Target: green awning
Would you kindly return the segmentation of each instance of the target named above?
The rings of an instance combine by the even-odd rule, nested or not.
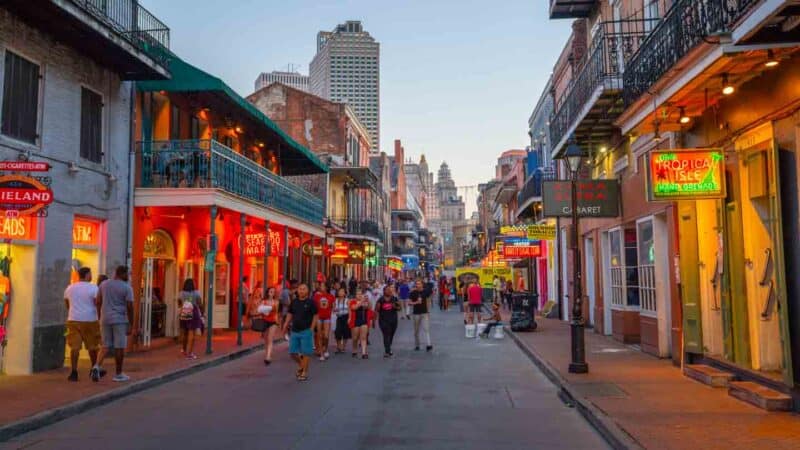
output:
[[[189,64],[173,54],[170,64],[171,79],[167,80],[146,81],[136,82],[137,91],[146,92],[164,91],[169,92],[214,92],[219,94],[242,109],[244,113],[250,116],[259,126],[263,124],[265,128],[278,136],[287,146],[282,150],[281,157],[288,165],[282,168],[282,173],[286,175],[298,175],[328,172],[328,167],[312,152],[297,142],[287,134],[262,112],[235,92],[223,81]],[[295,155],[286,155],[287,148],[292,151]]]

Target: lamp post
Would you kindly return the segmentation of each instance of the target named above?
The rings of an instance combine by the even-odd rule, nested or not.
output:
[[[578,191],[577,186],[578,174],[583,158],[583,153],[580,147],[573,142],[568,145],[564,155],[571,173],[571,203],[572,223],[571,244],[573,255],[573,302],[571,328],[571,361],[568,369],[570,373],[588,373],[588,365],[585,360],[584,320],[582,316],[581,257],[580,257],[578,224],[579,220],[578,207]]]

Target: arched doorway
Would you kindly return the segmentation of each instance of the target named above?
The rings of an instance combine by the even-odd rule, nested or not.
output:
[[[143,254],[144,262],[142,270],[140,327],[141,333],[141,346],[150,347],[153,338],[176,336],[177,332],[177,311],[176,298],[177,286],[175,248],[173,240],[165,230],[155,230],[149,234],[145,240]]]

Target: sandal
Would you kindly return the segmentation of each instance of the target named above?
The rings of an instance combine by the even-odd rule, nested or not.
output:
[[[353,352],[352,355],[353,358],[357,358],[357,353],[355,352]]]
[[[304,382],[308,380],[308,376],[304,375],[300,375],[297,377],[297,381]]]
[[[369,358],[368,355],[369,354],[363,354],[362,357],[362,359],[367,359]]]

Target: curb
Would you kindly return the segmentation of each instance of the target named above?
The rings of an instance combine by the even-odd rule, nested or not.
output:
[[[609,416],[588,400],[577,393],[574,388],[553,366],[519,338],[508,326],[504,326],[505,331],[522,351],[560,391],[558,396],[566,403],[575,407],[580,413],[600,434],[611,447],[617,450],[643,450],[644,448],[639,442],[622,428]]]
[[[76,415],[123,398],[193,374],[197,372],[229,362],[259,351],[263,348],[263,343],[245,348],[186,367],[131,383],[119,388],[104,392],[15,421],[0,427],[0,443],[5,442],[17,436],[55,423]]]

